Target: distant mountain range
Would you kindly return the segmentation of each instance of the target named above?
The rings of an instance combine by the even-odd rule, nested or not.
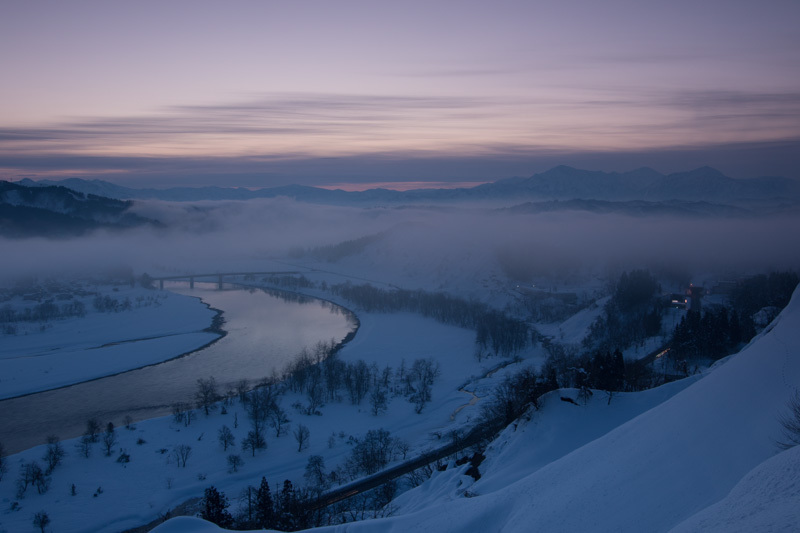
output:
[[[624,173],[607,173],[560,166],[527,178],[510,178],[468,189],[421,189],[406,191],[375,189],[359,192],[351,192],[296,185],[255,190],[218,187],[151,189],[133,189],[98,180],[69,179],[58,181],[25,179],[15,183],[0,181],[0,235],[17,238],[34,236],[61,237],[81,235],[96,229],[118,230],[146,225],[161,227],[162,223],[131,213],[133,200],[154,199],[170,201],[231,200],[284,197],[315,204],[369,206],[394,205],[466,205],[495,206],[499,211],[513,213],[538,213],[558,211],[582,211],[603,214],[616,213],[630,216],[745,217],[800,212],[800,180],[776,177],[748,179],[732,179],[709,167],[667,175],[646,168]]]
[[[62,186],[53,186],[41,185],[34,188],[4,181],[0,181],[0,235],[16,238],[21,238],[37,236],[55,238],[82,235],[92,230],[101,229],[117,230],[146,225],[161,225],[156,221],[150,220],[129,212],[132,202],[108,198],[73,190]]]
[[[733,205],[751,205],[766,202],[800,202],[800,180],[781,177],[766,177],[746,179],[733,179],[710,167],[665,175],[649,168],[643,168],[623,173],[582,170],[566,166],[559,166],[527,178],[509,178],[467,189],[421,189],[406,191],[375,189],[359,192],[351,192],[296,185],[251,190],[240,188],[208,187],[184,187],[161,189],[137,189],[119,186],[105,181],[73,178],[60,181],[36,181],[25,179],[17,183],[26,187],[63,186],[84,193],[118,199],[156,199],[168,201],[229,200],[244,200],[258,198],[290,197],[299,201],[326,204],[389,204],[496,200],[525,202],[530,201],[583,199],[588,200],[625,201],[638,200],[656,202],[671,200],[718,203]]]

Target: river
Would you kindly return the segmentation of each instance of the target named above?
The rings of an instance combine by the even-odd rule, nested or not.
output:
[[[168,288],[180,293],[200,297],[213,308],[223,311],[224,329],[228,334],[205,348],[170,361],[67,387],[0,401],[0,440],[10,454],[45,442],[48,435],[57,435],[63,439],[78,436],[84,431],[87,419],[95,416],[104,426],[110,421],[119,426],[128,414],[136,421],[170,414],[173,403],[192,402],[198,379],[212,376],[216,379],[220,393],[226,391],[243,378],[252,383],[285,369],[305,347],[312,348],[319,342],[340,342],[358,326],[355,318],[342,308],[319,299],[229,285],[218,291],[215,284],[195,284],[195,289],[189,289],[188,284],[172,283]]]

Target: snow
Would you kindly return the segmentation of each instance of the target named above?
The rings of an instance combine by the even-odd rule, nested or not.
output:
[[[517,480],[510,474],[487,475],[486,493],[479,492],[480,480],[473,488],[480,496],[435,500],[421,510],[384,519],[321,529],[320,531],[525,531],[533,526],[542,531],[667,531],[690,519],[683,527],[690,531],[716,520],[734,507],[747,517],[748,530],[786,530],[796,527],[796,509],[800,508],[796,480],[798,451],[789,451],[778,455],[773,441],[780,435],[779,417],[800,381],[800,292],[796,292],[788,307],[759,338],[682,391],[613,430]],[[527,461],[521,453],[509,453],[505,461]],[[536,430],[532,430],[527,440],[535,440]],[[517,438],[526,441],[524,430]],[[499,481],[504,475],[508,484]]]
[[[726,358],[702,374],[648,391],[607,396],[597,391],[585,407],[560,401],[560,396],[575,397],[575,390],[556,391],[545,397],[540,410],[506,429],[488,449],[478,482],[464,475],[467,466],[451,467],[394,500],[395,516],[319,529],[324,532],[487,531],[635,531],[789,531],[797,525],[800,506],[800,447],[779,453],[774,443],[781,433],[779,418],[800,382],[800,290],[776,320],[738,354]],[[253,457],[242,453],[245,464],[239,472],[230,474],[215,434],[224,423],[234,430],[238,445],[249,427],[239,404],[197,419],[188,429],[168,418],[145,421],[130,430],[119,428],[120,447],[131,453],[131,464],[119,464],[96,448],[89,460],[78,456],[72,440],[64,443],[69,457],[54,473],[51,490],[42,496],[29,491],[17,512],[9,509],[15,498],[13,480],[20,462],[41,458],[43,446],[8,457],[12,469],[0,483],[0,532],[30,529],[32,513],[45,508],[58,531],[117,531],[147,523],[213,484],[234,501],[240,490],[266,476],[272,485],[287,478],[299,484],[309,454],[324,455],[328,471],[344,460],[351,448],[339,434],[359,436],[379,426],[412,443],[411,455],[437,444],[442,433],[472,423],[480,408],[480,400],[472,404],[470,391],[482,398],[503,376],[537,360],[538,352],[526,353],[524,362],[489,372],[503,360],[490,359],[479,363],[473,355],[473,332],[406,313],[362,314],[359,335],[339,353],[343,360],[361,359],[396,368],[404,358],[407,364],[420,357],[436,357],[443,373],[433,390],[433,400],[419,416],[402,397],[393,397],[387,413],[374,417],[366,404],[333,403],[322,407],[323,416],[304,416],[289,406],[304,397],[289,394],[281,400],[294,424],[301,423],[311,428],[311,446],[300,453],[292,436],[268,437],[269,448]],[[198,519],[178,517],[158,527],[159,533],[220,530]],[[179,468],[159,450],[190,443],[193,451],[186,468]],[[78,495],[68,494],[72,482],[77,485]],[[334,434],[334,447],[328,447],[328,437]]]
[[[187,499],[201,495],[212,484],[234,501],[242,489],[266,476],[271,485],[290,479],[302,486],[305,466],[310,455],[322,455],[329,472],[345,460],[351,449],[347,436],[361,437],[370,429],[384,428],[411,444],[411,455],[441,444],[441,436],[454,428],[471,426],[480,409],[480,402],[470,405],[470,397],[457,389],[462,386],[481,391],[489,389],[518,363],[484,378],[493,367],[509,361],[493,358],[478,362],[474,355],[474,332],[408,313],[386,314],[361,313],[359,317],[361,326],[354,340],[340,351],[339,357],[346,361],[363,360],[396,369],[403,359],[409,367],[414,359],[433,357],[440,363],[442,374],[433,387],[433,399],[420,416],[414,412],[414,405],[402,397],[392,397],[387,412],[377,416],[372,416],[366,399],[357,407],[347,402],[327,404],[321,408],[322,416],[304,415],[291,407],[294,402],[306,403],[306,396],[288,393],[280,399],[293,427],[300,422],[311,429],[310,447],[300,453],[291,432],[277,439],[271,429],[267,435],[268,448],[252,456],[238,447],[250,428],[245,413],[237,402],[223,415],[218,408],[207,418],[201,412],[188,428],[166,417],[139,422],[131,429],[117,428],[119,443],[111,457],[106,457],[97,444],[88,460],[75,450],[76,438],[62,442],[68,454],[64,464],[54,471],[50,491],[40,496],[31,488],[22,500],[15,497],[14,483],[21,461],[40,460],[44,453],[44,445],[8,457],[11,470],[0,483],[0,532],[25,530],[30,527],[32,513],[44,508],[52,520],[52,529],[60,531],[113,532],[139,526],[156,519]],[[185,468],[179,468],[170,457],[173,447],[182,444],[191,445],[192,453]],[[217,440],[217,433],[224,423],[234,432],[237,446],[224,452]],[[237,473],[229,473],[226,458],[229,453],[240,454],[245,463]],[[116,463],[119,448],[132,455],[130,464]],[[22,510],[9,510],[12,501],[19,501]],[[77,486],[77,496],[69,495],[72,482]],[[335,435],[333,448],[328,447],[328,438]],[[99,485],[103,492],[94,497]],[[197,522],[188,521],[190,530]],[[537,354],[529,353],[527,362]]]
[[[724,499],[704,509],[672,529],[673,533],[686,533],[696,531],[703,531],[707,533],[747,533],[755,531],[794,532],[800,527],[800,446],[785,451],[765,461],[747,474],[731,491]]]
[[[694,382],[699,376],[671,383],[657,388],[636,393],[615,393],[609,405],[607,394],[596,391],[586,405],[577,405],[562,401],[560,397],[568,397],[577,401],[577,390],[563,389],[546,394],[542,399],[540,410],[531,412],[531,422],[519,424],[517,429],[509,428],[491,445],[481,469],[486,472],[472,489],[479,493],[489,493],[500,489],[528,475],[607,433],[617,427],[665,401]]]
[[[202,331],[210,326],[215,313],[198,299],[165,291],[155,291],[139,288],[124,288],[105,286],[99,288],[100,294],[122,301],[126,299],[134,303],[131,310],[105,313],[94,310],[90,299],[86,301],[87,314],[83,317],[75,317],[47,322],[41,331],[24,331],[16,335],[3,335],[0,352],[0,399],[56,388],[161,362],[199,348],[218,338],[218,334]],[[6,305],[20,307],[23,302],[15,301]]]
[[[579,311],[561,323],[536,324],[536,329],[542,334],[551,338],[557,342],[562,344],[579,345],[589,332],[592,324],[603,314],[603,310],[610,297],[605,297],[598,300],[588,307]]]
[[[187,517],[177,517],[170,520],[152,530],[154,533],[212,533],[219,532],[224,530],[213,524],[201,519],[193,517]]]

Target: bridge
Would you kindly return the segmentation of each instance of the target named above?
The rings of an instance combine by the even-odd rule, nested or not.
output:
[[[153,281],[158,281],[160,290],[164,290],[164,281],[182,281],[189,280],[190,288],[194,288],[195,279],[200,278],[216,278],[218,289],[222,289],[225,277],[248,276],[281,275],[291,275],[305,273],[298,271],[265,271],[261,272],[237,272],[198,274],[188,274],[168,276],[149,277]]]

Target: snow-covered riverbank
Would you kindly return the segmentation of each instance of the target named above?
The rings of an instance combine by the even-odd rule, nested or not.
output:
[[[276,439],[271,431],[267,436],[268,448],[254,454],[240,451],[240,445],[250,427],[245,411],[237,401],[229,407],[224,415],[219,408],[206,417],[198,411],[198,417],[188,428],[167,417],[137,423],[134,429],[117,428],[118,440],[111,457],[106,457],[97,443],[88,459],[76,450],[77,438],[62,443],[68,454],[63,464],[53,472],[50,490],[40,495],[30,488],[23,499],[16,498],[14,482],[22,463],[41,459],[46,447],[41,446],[7,457],[11,470],[0,483],[0,531],[26,530],[30,525],[32,514],[43,509],[51,517],[53,528],[62,531],[117,531],[143,524],[162,516],[170,509],[213,484],[233,498],[248,484],[255,484],[263,474],[274,485],[288,479],[302,486],[304,468],[310,455],[322,455],[329,471],[343,462],[351,451],[348,436],[361,437],[370,429],[383,428],[411,444],[410,454],[438,445],[451,429],[471,425],[480,410],[480,403],[465,406],[452,421],[452,413],[471,399],[457,388],[481,377],[501,360],[492,358],[479,363],[473,354],[474,332],[406,313],[391,314],[360,314],[361,327],[356,337],[337,354],[344,361],[363,361],[397,368],[404,359],[407,366],[415,359],[433,357],[441,364],[441,375],[434,385],[431,401],[420,415],[414,412],[414,405],[401,396],[391,397],[387,411],[376,416],[371,414],[368,399],[355,407],[348,402],[330,403],[321,408],[322,416],[306,415],[290,407],[295,402],[305,403],[305,395],[288,393],[280,400],[291,420],[292,429],[301,423],[310,429],[310,447],[300,452],[291,431]],[[536,363],[536,353],[528,353],[525,362],[512,365],[473,385],[477,388],[488,389],[521,364]],[[217,439],[217,433],[224,424],[231,428],[236,440],[235,449],[224,452]],[[181,443],[192,447],[191,455],[185,468],[176,466],[172,450]],[[226,457],[231,453],[240,454],[245,464],[235,473],[229,473]],[[122,464],[116,462],[120,449],[130,454],[130,463]],[[70,494],[74,482],[77,494]],[[14,500],[18,506],[11,510]]]
[[[197,349],[217,339],[219,334],[207,331],[217,313],[197,298],[164,291],[156,291],[139,288],[103,286],[99,290],[100,296],[122,303],[129,302],[129,307],[116,311],[98,311],[93,304],[96,295],[75,298],[71,301],[85,300],[85,315],[34,323],[15,323],[16,334],[3,334],[0,338],[0,399],[51,389],[102,377],[161,362]],[[27,302],[19,298],[3,304],[12,309],[24,309]]]

